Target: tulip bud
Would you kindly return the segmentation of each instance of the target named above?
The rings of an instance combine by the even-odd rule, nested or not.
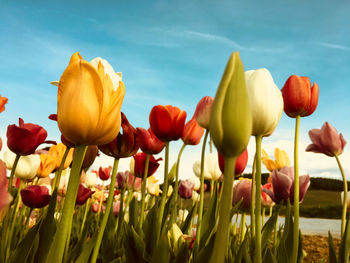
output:
[[[22,156],[20,157],[15,171],[15,176],[18,178],[22,179],[29,180],[33,179],[36,175],[41,162],[40,160],[40,156],[36,154],[30,154],[32,155]],[[9,151],[5,151],[7,152],[4,152],[4,160],[8,169],[11,170],[16,156],[13,152]]]
[[[41,208],[47,205],[50,201],[51,196],[50,196],[48,187],[43,186],[33,185],[29,185],[31,186],[28,186],[20,192],[23,203],[27,206],[31,208]]]
[[[216,94],[212,108],[209,129],[215,145],[220,152],[224,154],[224,156],[238,156],[246,147],[249,141],[252,129],[252,119],[248,95],[245,84],[244,69],[238,53],[232,53],[232,54],[227,64]]]
[[[78,192],[77,195],[76,200],[76,204],[81,205],[85,204],[88,198],[92,197],[90,196],[96,191],[91,191],[90,189],[85,187],[81,184],[79,184]]]
[[[204,96],[198,103],[195,112],[194,116],[200,126],[205,129],[209,129],[210,122],[210,118],[212,107],[214,100],[214,98],[210,96]]]
[[[187,199],[192,198],[193,188],[194,190],[194,184],[191,182],[187,180],[183,181],[180,181],[179,187],[178,190],[179,195],[183,198]]]
[[[204,162],[205,162],[203,174],[204,174],[204,179],[206,180],[210,180],[215,181],[219,179],[221,175],[221,171],[220,170],[217,156],[213,153],[210,153],[205,156]],[[195,175],[199,178],[200,178],[201,170],[201,161],[199,160],[193,164],[193,171]]]
[[[195,118],[192,118],[185,126],[183,132],[183,133],[181,138],[185,144],[190,145],[195,145],[199,144],[202,136],[204,132],[204,130],[197,122]]]
[[[105,168],[100,167],[98,171],[98,175],[101,180],[105,181],[109,179],[111,174],[110,175],[112,168],[110,165],[109,167],[105,167]]]
[[[146,153],[151,154],[156,154],[160,153],[163,149],[165,145],[165,143],[157,138],[150,128],[147,130],[143,128],[136,128],[137,136],[139,140],[141,150]]]

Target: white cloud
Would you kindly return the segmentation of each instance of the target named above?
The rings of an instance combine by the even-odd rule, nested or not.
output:
[[[338,44],[331,43],[325,42],[317,42],[317,44],[324,47],[333,49],[344,50],[349,51],[350,49],[350,47],[348,46],[346,46]]]

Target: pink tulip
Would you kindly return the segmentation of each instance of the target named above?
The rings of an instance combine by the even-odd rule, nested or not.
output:
[[[200,126],[206,129],[209,129],[210,117],[211,113],[212,105],[214,101],[214,98],[210,96],[204,96],[198,103],[195,112],[194,116]]]
[[[7,190],[8,186],[8,180],[6,176],[6,165],[1,159],[0,162],[0,211],[4,208],[8,206],[12,200],[12,196],[9,194]]]
[[[312,142],[305,150],[308,151],[318,153],[322,153],[328,156],[333,157],[342,153],[345,146],[346,142],[341,133],[339,135],[335,128],[327,122],[325,122],[321,129],[313,129],[309,131],[309,136]]]
[[[183,198],[188,199],[192,198],[192,193],[194,189],[194,183],[188,180],[184,180],[186,181],[181,181],[179,185],[178,191],[179,195]]]

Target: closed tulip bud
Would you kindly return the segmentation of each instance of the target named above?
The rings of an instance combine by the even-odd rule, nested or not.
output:
[[[209,129],[210,122],[210,118],[212,107],[214,100],[214,98],[210,96],[204,96],[198,103],[195,112],[194,116],[200,126],[205,129]]]
[[[150,128],[147,130],[143,128],[136,128],[138,138],[139,138],[140,147],[143,152],[149,154],[157,154],[161,152],[165,146],[165,143],[157,138]]]
[[[178,191],[179,195],[183,198],[188,199],[192,198],[193,191],[194,187],[194,184],[191,182],[187,180],[183,181],[180,181]]]
[[[30,123],[26,123],[19,117],[19,126],[14,124],[8,126],[7,131],[7,144],[9,149],[13,152],[22,156],[26,155],[33,154],[38,146],[44,142],[47,136],[47,133],[45,129],[38,125]]]
[[[341,133],[339,135],[335,128],[327,122],[325,122],[321,129],[313,129],[309,131],[309,136],[312,142],[305,150],[308,151],[318,153],[322,153],[328,156],[332,157],[342,154],[344,148],[346,144],[346,142]]]
[[[235,174],[237,177],[242,174],[246,167],[248,160],[248,151],[246,148],[238,157],[236,160],[235,169]],[[222,174],[224,174],[224,156],[222,156],[218,151],[218,156],[220,171],[221,169]]]
[[[161,140],[165,142],[176,140],[180,139],[183,133],[186,117],[186,112],[170,105],[162,106],[164,105],[158,105],[153,107],[150,113],[149,119],[150,123],[150,127],[155,135]]]
[[[188,122],[187,122],[184,128],[183,133],[181,138],[185,144],[190,145],[195,145],[199,144],[202,136],[204,132],[204,129],[199,125],[194,117]]]
[[[54,170],[56,167],[56,158],[49,154],[40,154],[40,162],[41,160],[39,167],[37,171],[37,176],[40,178],[48,177]]]
[[[139,178],[143,178],[144,174],[145,166],[146,162],[147,154],[143,153],[144,152],[139,152],[133,156],[133,159],[131,160],[130,167],[131,172],[137,177]],[[147,177],[148,177],[154,174],[158,168],[160,164],[158,163],[163,159],[161,158],[155,159],[153,155],[151,155],[149,161],[148,173]]]
[[[169,243],[175,254],[176,254],[179,249],[179,240],[182,236],[183,234],[181,230],[177,225],[178,224],[174,223],[168,232],[167,235]]]
[[[196,191],[200,190],[200,181],[199,176],[197,177],[198,176],[194,177],[191,177],[187,180],[193,183],[194,185],[194,191]],[[197,171],[196,170],[196,174],[197,176]]]
[[[89,189],[90,188],[85,187],[81,184],[79,184],[78,192],[77,195],[76,200],[76,204],[81,205],[85,204],[86,200],[91,197],[91,195],[95,193],[96,192]]]
[[[108,167],[103,168],[101,167],[99,168],[98,173],[99,178],[104,181],[108,180],[110,178],[111,174],[112,167],[110,166]]]
[[[21,190],[20,195],[21,193],[22,202],[27,206],[31,208],[40,208],[44,207],[49,204],[51,196],[50,196],[48,188],[44,186],[32,185],[26,187],[26,188]]]
[[[261,69],[245,71],[246,86],[250,102],[251,111],[252,117],[252,135],[256,136],[260,135],[264,136],[268,136],[272,134],[280,120],[283,110],[283,100],[281,92],[278,88],[274,82],[272,77],[270,73],[267,69],[263,68]]]
[[[284,104],[284,110],[286,114],[290,117],[294,118],[298,116],[304,117],[312,114],[315,110],[317,106],[318,102],[319,92],[319,87],[315,82],[311,88],[311,83],[309,77],[302,77],[295,75],[289,77],[281,91],[283,96]]]
[[[29,180],[33,179],[36,175],[41,162],[40,157],[40,156],[36,154],[31,154],[33,155],[21,156],[20,158],[17,165],[15,172],[15,176],[20,179]],[[4,151],[4,160],[8,169],[11,170],[15,159],[16,155],[10,151],[6,151],[5,153]]]
[[[151,184],[147,184],[147,192],[152,195],[155,196],[159,196],[160,192],[160,188],[159,184],[153,183],[149,183]]]
[[[214,143],[218,150],[225,156],[237,156],[244,151],[250,139],[252,128],[252,118],[250,108],[249,100],[245,84],[244,69],[238,53],[232,53],[232,54],[227,64],[216,94],[212,108],[210,120],[210,132]]]
[[[122,125],[121,123],[122,130],[122,134],[120,131],[116,138],[107,144],[101,145],[98,146],[101,151],[105,154],[112,157],[117,158],[126,158],[134,155],[138,151],[139,147],[139,141],[137,135],[136,130],[129,122],[126,117],[124,113],[121,113],[122,119]]]
[[[92,165],[96,158],[98,154],[98,147],[95,145],[89,145],[87,148],[84,159],[82,165],[82,169],[84,169],[88,168]]]
[[[204,170],[204,179],[206,180],[210,180],[215,181],[219,179],[221,175],[221,171],[220,170],[217,156],[213,153],[212,153],[205,155],[204,163],[205,161]],[[199,178],[200,178],[201,170],[201,163],[198,159],[193,165],[193,171],[195,175]]]
[[[85,185],[90,188],[91,188],[95,186],[96,184],[97,178],[97,174],[94,172],[88,172],[87,174],[86,172]]]
[[[77,51],[72,56],[68,66],[63,73],[58,84],[57,113],[57,118],[58,126],[63,136],[71,142],[77,145],[101,145],[109,143],[117,136],[120,129],[121,121],[121,116],[120,112],[125,92],[125,88],[120,76],[116,74],[111,66],[107,61],[100,58],[93,59],[90,63],[83,59]]]

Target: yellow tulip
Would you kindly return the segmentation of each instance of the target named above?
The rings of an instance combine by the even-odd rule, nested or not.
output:
[[[56,167],[56,158],[49,154],[40,154],[40,160],[41,162],[39,167],[37,171],[37,177],[42,178],[49,176],[49,174],[53,172],[53,171]]]
[[[275,169],[281,170],[280,169],[286,166],[290,166],[290,160],[286,152],[285,151],[278,148],[276,148],[275,151],[275,160],[272,160],[268,155],[265,150],[262,150],[262,157],[261,159],[267,170],[268,170],[271,172]]]
[[[59,144],[51,146],[49,150],[49,154],[55,158],[56,162],[56,169],[59,169],[63,157],[67,147],[62,143],[59,143]],[[63,169],[64,169],[68,168],[72,161],[73,157],[73,153],[74,149],[72,147],[69,151],[64,164]]]
[[[68,66],[63,73],[60,79],[58,87],[57,116],[57,120],[59,128],[64,137],[77,145],[97,145],[106,144],[116,138],[119,132],[121,124],[121,108],[125,92],[125,87],[120,76],[116,74],[108,62],[99,58],[94,59],[90,63],[83,59],[77,51],[72,56]]]

